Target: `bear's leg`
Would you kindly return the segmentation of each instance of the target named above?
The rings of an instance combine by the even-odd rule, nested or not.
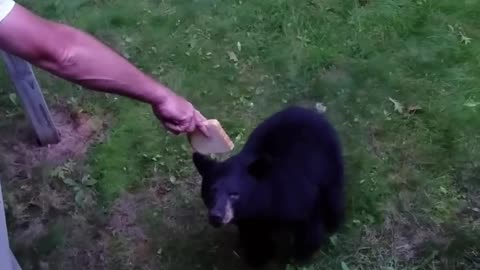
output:
[[[321,222],[317,221],[305,224],[297,227],[294,233],[294,258],[299,261],[305,261],[309,260],[320,247],[324,240],[325,235],[324,232],[324,228]]]
[[[343,191],[339,188],[329,191],[326,195],[325,200],[322,206],[324,210],[324,215],[323,219],[325,223],[325,227],[326,231],[330,234],[336,232],[340,226],[344,219],[344,213],[345,205]]]
[[[239,236],[240,244],[244,251],[246,262],[252,267],[261,267],[268,263],[269,260],[273,258],[274,254],[274,243],[270,231],[266,228],[251,226],[248,225],[244,226],[239,226]]]

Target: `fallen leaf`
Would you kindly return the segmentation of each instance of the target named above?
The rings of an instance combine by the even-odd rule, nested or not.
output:
[[[241,43],[238,41],[237,43],[237,47],[238,51],[241,51],[242,47]]]
[[[335,246],[337,245],[337,236],[335,235],[330,237],[328,238],[330,238],[330,242]]]
[[[411,114],[423,111],[423,108],[417,105],[411,105],[413,106],[409,106],[407,110],[407,112]]]
[[[440,190],[443,194],[447,194],[448,193],[446,189],[447,188],[445,188],[442,186],[440,186]]]
[[[344,261],[342,261],[341,264],[342,270],[350,270],[350,269]]]
[[[402,104],[396,100],[392,98],[389,97],[389,99],[394,105],[394,110],[401,114],[403,114],[403,110],[404,108]]]
[[[318,112],[322,113],[326,112],[327,109],[326,106],[325,106],[321,103],[316,103],[315,107]]]
[[[83,190],[79,190],[75,195],[74,198],[75,202],[79,205],[82,205],[86,196],[85,192]]]
[[[461,42],[465,44],[466,45],[470,44],[472,40],[472,38],[468,37],[463,33],[460,33],[461,38]]]
[[[456,31],[455,30],[454,26],[453,26],[449,24],[448,23],[448,27],[452,33]]]
[[[238,59],[235,53],[231,51],[228,51],[227,53],[229,57],[229,59],[235,62],[238,62]]]
[[[480,102],[469,101],[465,103],[464,102],[464,106],[469,107],[476,107],[480,105]]]
[[[91,177],[90,175],[87,175],[83,177],[82,180],[83,183],[88,186],[94,186],[97,182],[97,180],[96,179]]]
[[[76,184],[76,183],[73,179],[69,178],[65,178],[64,180],[63,178],[63,183],[65,183],[67,185],[71,186],[75,186]]]
[[[9,93],[9,98],[11,102],[15,105],[17,105],[16,100],[16,95],[15,93],[11,93],[10,95]]]

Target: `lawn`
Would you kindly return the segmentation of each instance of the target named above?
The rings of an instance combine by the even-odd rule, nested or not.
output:
[[[239,150],[252,129],[264,118],[287,105],[325,106],[325,113],[339,131],[344,146],[348,185],[348,219],[342,231],[331,238],[310,264],[302,266],[271,264],[270,269],[480,269],[480,120],[480,23],[478,16],[480,0],[326,0],[293,1],[281,0],[161,0],[68,0],[20,1],[46,18],[69,23],[91,33],[120,52],[138,66],[190,100],[208,117],[219,119]],[[91,115],[101,122],[92,132],[98,135],[84,153],[58,163],[47,162],[29,169],[25,160],[13,170],[10,154],[0,159],[1,173],[9,178],[4,184],[12,246],[24,269],[163,269],[247,269],[234,251],[234,229],[214,230],[208,226],[199,194],[199,178],[193,167],[186,139],[166,134],[147,106],[121,97],[86,91],[39,70],[35,71],[53,111],[61,105],[76,115]],[[0,119],[3,153],[9,153],[16,140],[9,134],[24,122],[4,71],[0,71]]]

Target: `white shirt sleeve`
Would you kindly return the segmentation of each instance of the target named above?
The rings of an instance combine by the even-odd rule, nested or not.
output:
[[[0,22],[11,12],[15,4],[16,3],[12,0],[0,0]]]

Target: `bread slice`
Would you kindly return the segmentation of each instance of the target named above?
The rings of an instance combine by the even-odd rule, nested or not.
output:
[[[206,137],[201,131],[197,130],[189,134],[188,137],[190,143],[194,151],[204,154],[212,154],[225,153],[230,151],[234,148],[234,144],[226,133],[221,126],[218,120],[214,119],[210,119],[206,121],[206,125],[209,133],[209,137]]]

